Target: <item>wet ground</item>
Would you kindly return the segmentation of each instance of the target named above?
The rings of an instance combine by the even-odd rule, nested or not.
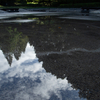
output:
[[[89,14],[66,12],[29,12],[5,13],[0,15],[0,72],[0,100],[100,100],[100,60],[99,62],[100,56],[100,22],[99,13],[87,13]]]

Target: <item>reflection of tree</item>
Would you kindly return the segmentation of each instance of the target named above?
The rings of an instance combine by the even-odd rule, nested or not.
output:
[[[25,48],[28,41],[28,37],[24,35],[20,32],[17,31],[17,28],[14,29],[14,30],[10,27],[8,28],[7,29],[8,33],[9,31],[9,36],[3,37],[2,40],[3,41],[1,45],[3,46],[1,48],[9,64],[11,65],[13,56],[14,55],[17,60],[18,60],[21,55],[21,53],[25,51]]]
[[[99,95],[100,91],[100,72],[99,65],[100,65],[99,58],[100,60],[99,52],[91,52],[91,50],[98,49],[100,46],[100,37],[99,32],[100,34],[100,30],[98,27],[100,24],[99,22],[81,21],[71,20],[59,19],[52,17],[46,16],[48,17],[38,17],[38,21],[33,23],[24,23],[19,26],[18,24],[14,25],[22,32],[28,36],[30,44],[35,46],[36,54],[39,59],[39,60],[43,61],[43,66],[46,70],[46,71],[56,75],[58,77],[63,78],[67,77],[69,82],[72,83],[73,87],[80,90],[79,95],[80,93],[80,97],[83,97],[88,99],[89,100],[98,100],[100,99]],[[13,29],[15,35],[10,35],[2,39],[3,43],[1,44],[4,44],[1,49],[2,49],[5,55],[7,54],[8,59],[11,59],[13,54],[18,56],[18,58],[16,57],[18,59],[21,52],[19,51],[24,51],[24,49],[25,45],[21,45],[25,43],[26,43],[27,39],[24,35],[20,34],[15,34],[16,29]],[[89,51],[86,52],[80,50],[76,52],[75,49],[71,52],[65,52],[74,48],[84,48]],[[10,27],[9,30],[12,30]],[[23,38],[24,43],[22,41]],[[21,43],[19,42],[17,41],[21,41]],[[17,53],[16,51],[18,51],[18,55]],[[6,41],[9,40],[10,42]]]

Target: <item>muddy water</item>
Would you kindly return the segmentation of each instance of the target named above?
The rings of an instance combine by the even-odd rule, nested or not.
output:
[[[12,17],[8,19],[4,19],[0,20],[0,77],[0,100],[99,100],[100,98],[100,60],[99,62],[100,56],[100,22],[98,21],[67,19],[69,18],[60,18],[65,16],[61,16],[41,16],[27,15],[29,16],[24,16]]]

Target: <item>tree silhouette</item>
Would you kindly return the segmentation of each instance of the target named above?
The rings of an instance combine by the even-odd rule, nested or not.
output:
[[[1,46],[2,44],[1,49],[3,52],[5,56],[5,57],[7,60],[10,66],[11,66],[12,61],[13,57],[13,54],[17,60],[19,60],[19,56],[20,58],[22,52],[25,52],[25,49],[28,41],[28,37],[24,35],[20,32],[17,31],[17,28],[13,29],[10,27],[8,27],[7,30],[9,32],[9,36],[6,36],[2,37],[1,41],[2,40]]]

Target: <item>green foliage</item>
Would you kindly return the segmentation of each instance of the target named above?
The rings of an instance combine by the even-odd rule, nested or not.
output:
[[[0,0],[0,4],[6,6],[10,6],[15,5],[13,4],[17,1],[15,0]]]
[[[7,39],[9,46],[9,51],[12,52],[17,51],[15,50],[20,51],[20,48],[22,52],[24,48],[25,50],[25,46],[28,40],[28,37],[23,35],[22,32],[18,32],[17,29],[17,28],[12,29],[11,27],[8,27],[7,30],[10,34],[10,36],[8,40]]]
[[[67,7],[69,8],[74,7],[72,8],[77,7],[100,7],[100,3],[98,2],[99,3],[96,2],[94,3],[83,3],[71,4],[60,4],[59,8],[60,7]]]
[[[33,2],[35,0],[27,0],[27,2]]]
[[[0,0],[0,5],[8,6],[12,6],[12,5],[16,4],[20,6],[37,7],[45,6],[58,7],[80,7],[84,6],[88,7],[89,6],[93,7],[96,6],[94,7],[99,6],[100,8],[100,0]]]
[[[19,3],[23,4],[27,4],[27,1],[25,0],[20,0]]]

